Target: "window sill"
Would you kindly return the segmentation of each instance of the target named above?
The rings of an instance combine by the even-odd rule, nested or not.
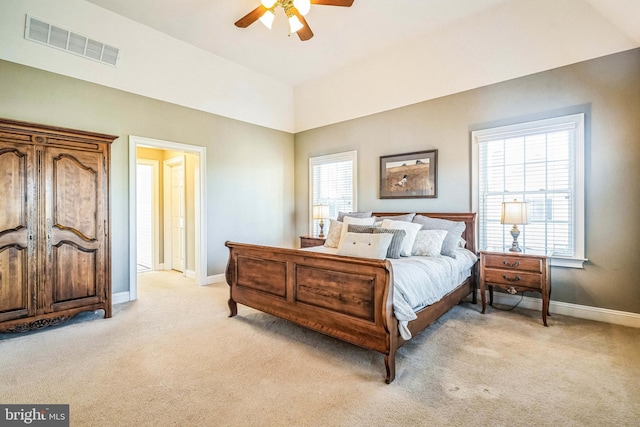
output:
[[[553,257],[552,255],[550,265],[553,267],[560,267],[569,268],[584,269],[584,264],[588,259],[575,258]]]

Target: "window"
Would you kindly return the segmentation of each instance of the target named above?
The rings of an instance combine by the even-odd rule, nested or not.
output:
[[[522,233],[518,240],[523,249],[551,252],[552,265],[581,268],[584,260],[584,114],[567,116],[477,131],[472,132],[473,156],[473,207],[478,214],[479,224],[479,249],[485,249],[491,247],[508,248],[511,244],[510,226],[500,224],[501,206],[502,201],[525,201],[529,203],[529,224],[519,226]]]
[[[312,235],[319,235],[319,220],[313,220],[312,216],[313,206],[319,204],[329,205],[329,218],[336,218],[339,211],[348,212],[357,210],[356,199],[357,151],[352,151],[323,156],[309,158],[310,205],[309,210],[309,222]],[[325,220],[324,232],[327,233],[329,221]]]

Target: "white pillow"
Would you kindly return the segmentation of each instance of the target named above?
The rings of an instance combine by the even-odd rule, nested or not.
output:
[[[419,256],[439,256],[441,252],[443,244],[448,232],[445,230],[420,230],[418,233],[413,246],[412,255]]]
[[[372,226],[375,221],[375,217],[363,218],[358,218],[346,216],[343,219],[343,223],[341,232],[340,243],[339,242],[338,247],[342,241],[347,233],[349,224],[360,225],[367,225]]]
[[[344,238],[341,242],[336,253],[339,255],[378,259],[386,259],[387,250],[394,235],[387,233],[374,234],[364,233],[359,233],[347,232]]]
[[[382,224],[382,228],[400,229],[405,230],[406,234],[402,244],[402,248],[400,254],[402,256],[411,256],[413,246],[418,232],[421,230],[422,226],[421,224],[412,223],[403,221],[397,221],[385,219]]]
[[[340,242],[342,228],[343,223],[335,220],[330,220],[330,224],[324,246],[332,248],[337,248]]]
[[[416,215],[413,220],[414,223],[418,223],[423,225],[423,229],[428,230],[444,230],[449,231],[445,240],[440,254],[455,258],[457,254],[455,254],[458,244],[458,238],[463,236],[461,235],[465,230],[466,226],[465,222],[459,222],[436,218],[420,215]]]

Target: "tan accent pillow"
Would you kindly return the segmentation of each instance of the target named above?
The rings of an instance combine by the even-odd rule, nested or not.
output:
[[[343,225],[341,222],[334,220],[330,220],[330,224],[326,239],[324,245],[326,247],[333,248],[337,248],[340,242],[341,233]]]
[[[417,256],[440,256],[443,243],[447,234],[447,230],[420,230],[418,233],[412,249],[412,255]]]

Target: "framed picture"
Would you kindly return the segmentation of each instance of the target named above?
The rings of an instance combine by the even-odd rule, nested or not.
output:
[[[380,199],[397,198],[437,198],[437,150],[416,152],[385,156],[380,156]]]

